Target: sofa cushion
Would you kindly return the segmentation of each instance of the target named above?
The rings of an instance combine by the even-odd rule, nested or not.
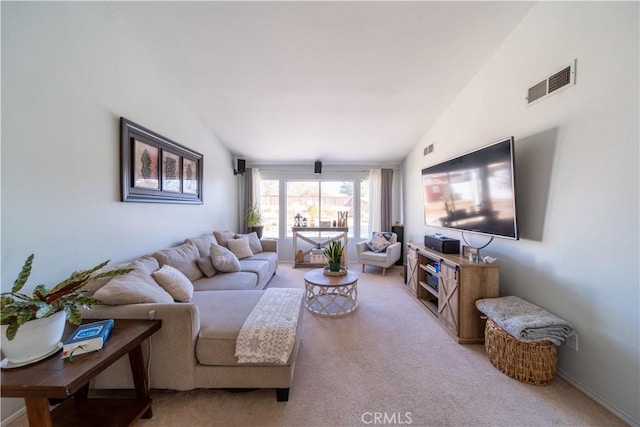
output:
[[[96,291],[102,287],[112,279],[115,277],[111,276],[97,278],[95,277],[101,274],[112,270],[128,268],[130,263],[123,263],[121,264],[108,265],[100,269],[95,271],[91,274],[89,279],[82,289],[85,296],[92,297]],[[76,271],[78,272],[73,273],[80,273],[80,271]]]
[[[160,268],[160,267],[159,263],[157,259],[150,255],[144,255],[138,259],[150,273],[152,273]]]
[[[258,277],[255,273],[247,272],[235,272],[231,273],[225,273],[217,274],[213,277],[210,278],[204,277],[192,283],[196,291],[200,291],[219,290],[255,290],[258,283]]]
[[[227,241],[235,238],[235,233],[231,231],[214,231],[214,235],[218,245],[228,248]]]
[[[278,254],[275,252],[263,252],[254,254],[254,255],[246,260],[261,260],[269,262],[269,267],[271,271],[275,272],[277,268],[278,258]]]
[[[213,265],[212,260],[210,255],[208,256],[203,256],[197,259],[196,262],[197,265],[206,277],[212,277],[218,272]]]
[[[237,257],[230,250],[226,248],[216,244],[211,244],[211,257],[214,268],[219,271],[228,273],[240,271],[240,265]]]
[[[235,354],[236,339],[243,324],[263,294],[263,291],[254,291],[244,290],[242,291],[222,291],[198,292],[194,294],[193,302],[197,304],[200,316],[200,330],[196,347],[196,355],[200,364],[207,365],[237,365]],[[233,306],[233,310],[228,309]]]
[[[167,264],[181,271],[190,281],[194,281],[202,277],[203,273],[198,267],[195,260],[200,256],[197,247],[192,243],[187,243],[178,246],[158,251],[153,254],[161,266]]]
[[[387,254],[383,252],[379,253],[370,251],[365,251],[360,254],[360,261],[385,262],[387,258]]]
[[[242,238],[232,239],[227,241],[229,250],[233,252],[239,260],[240,259],[247,258],[252,256],[253,254],[249,244],[249,239],[245,237],[240,237]]]
[[[243,237],[244,237],[248,238],[250,247],[253,254],[255,254],[263,252],[263,249],[262,244],[256,232],[251,232],[253,233],[245,234],[236,234],[236,238]]]
[[[258,283],[265,283],[268,279],[270,274],[269,263],[268,261],[256,259],[244,259],[240,260],[239,259],[240,269],[243,272],[250,272],[256,274],[258,277]]]
[[[214,235],[212,234],[205,235],[186,239],[184,243],[193,243],[197,248],[201,257],[210,257],[210,246],[214,243],[218,243]]]
[[[158,285],[142,262],[137,260],[127,266],[134,270],[124,275],[116,276],[95,292],[94,297],[103,301],[104,304],[111,305],[133,304],[144,303],[171,303],[174,301],[173,297]]]
[[[185,275],[175,268],[167,264],[151,274],[159,285],[172,296],[175,301],[182,302],[187,302],[191,300],[194,290],[193,285]]]

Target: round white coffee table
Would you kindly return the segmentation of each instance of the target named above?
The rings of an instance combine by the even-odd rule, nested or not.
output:
[[[305,305],[308,310],[318,315],[335,317],[345,315],[351,313],[358,307],[357,294],[357,285],[358,275],[354,272],[348,269],[346,274],[341,276],[335,276],[325,275],[323,269],[314,269],[304,274],[305,286]]]

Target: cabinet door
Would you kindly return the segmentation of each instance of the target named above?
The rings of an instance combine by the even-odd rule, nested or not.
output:
[[[447,264],[441,260],[440,263],[439,288],[438,299],[439,299],[438,310],[438,317],[457,337],[459,329],[459,294],[458,267]]]
[[[418,261],[417,250],[409,248],[407,255],[407,283],[408,289],[411,295],[416,296],[417,283],[418,279]]]

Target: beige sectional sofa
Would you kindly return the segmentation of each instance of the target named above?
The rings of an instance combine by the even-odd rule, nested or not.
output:
[[[237,336],[243,324],[264,293],[265,288],[277,269],[277,241],[260,240],[255,236],[239,236],[231,232],[218,232],[214,234],[187,239],[183,244],[144,256],[130,264],[134,271],[126,275],[113,278],[106,283],[95,283],[88,287],[95,297],[106,302],[89,310],[83,309],[83,319],[126,318],[153,318],[162,320],[162,327],[142,348],[149,367],[149,387],[156,389],[187,390],[201,388],[276,388],[278,401],[287,401],[300,342],[300,324],[303,317],[300,313],[293,349],[286,364],[263,363],[251,364],[240,364],[234,353]],[[193,283],[193,292],[189,301],[179,302],[168,300],[165,295],[154,295],[157,291],[153,274],[166,264],[170,265],[183,273]],[[217,253],[220,247],[229,247],[235,238],[248,238],[252,245],[252,255],[239,259],[240,271],[228,272],[217,271],[210,277],[204,274],[210,267],[201,268],[202,264],[213,258],[211,250]],[[92,381],[92,388],[101,389],[133,388],[128,360],[123,358]]]

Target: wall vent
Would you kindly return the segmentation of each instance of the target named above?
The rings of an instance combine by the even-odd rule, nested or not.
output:
[[[563,88],[569,87],[570,85],[575,84],[577,58],[572,63],[564,67],[559,71],[530,87],[528,91],[526,99],[528,105],[549,95]]]
[[[433,152],[434,148],[434,144],[432,143],[423,149],[423,156],[425,156]]]

